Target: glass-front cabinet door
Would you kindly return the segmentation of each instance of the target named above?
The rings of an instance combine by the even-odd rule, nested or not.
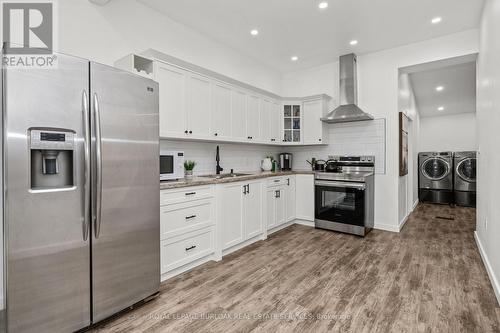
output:
[[[301,122],[302,116],[302,107],[301,103],[295,102],[297,103],[284,103],[283,108],[283,142],[301,143],[301,132],[302,126]]]

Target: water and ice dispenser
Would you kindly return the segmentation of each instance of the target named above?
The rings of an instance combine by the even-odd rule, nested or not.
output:
[[[65,188],[74,186],[74,170],[75,132],[70,130],[61,130],[29,129],[30,144],[31,189],[35,190]]]

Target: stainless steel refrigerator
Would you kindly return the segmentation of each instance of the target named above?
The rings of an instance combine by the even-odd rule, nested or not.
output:
[[[7,328],[9,332],[66,332],[78,330],[110,316],[158,292],[160,279],[159,169],[158,86],[154,81],[83,59],[57,54],[57,69],[9,68],[2,69],[3,159],[4,285]]]

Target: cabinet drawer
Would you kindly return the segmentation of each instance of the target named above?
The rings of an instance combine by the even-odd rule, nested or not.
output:
[[[277,186],[288,185],[288,179],[291,177],[272,177],[267,180],[267,187],[273,187]]]
[[[213,191],[211,186],[202,186],[198,187],[188,187],[179,189],[163,190],[160,191],[160,205],[164,205],[195,200],[212,197],[213,195]]]
[[[161,241],[161,272],[162,274],[198,259],[214,252],[214,233],[212,228],[208,228],[195,232],[183,235],[174,239],[166,241],[166,240]]]
[[[161,239],[163,240],[179,234],[197,230],[213,223],[212,210],[213,212],[213,204],[212,199],[205,199],[197,201],[170,205],[161,207],[160,210],[161,234]]]

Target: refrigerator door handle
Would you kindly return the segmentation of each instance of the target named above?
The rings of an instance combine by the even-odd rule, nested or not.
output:
[[[96,141],[95,145],[96,157],[96,189],[95,193],[96,207],[94,219],[95,238],[99,238],[100,233],[101,219],[102,193],[102,153],[101,132],[100,113],[99,106],[99,102],[97,93],[94,93],[94,99],[93,97],[94,105],[95,133],[95,137]]]
[[[83,239],[85,242],[88,238],[89,227],[90,201],[90,147],[89,149],[90,141],[90,133],[89,112],[88,101],[89,103],[87,92],[84,90],[82,94],[82,102],[84,137],[84,200],[84,215],[82,225]]]

